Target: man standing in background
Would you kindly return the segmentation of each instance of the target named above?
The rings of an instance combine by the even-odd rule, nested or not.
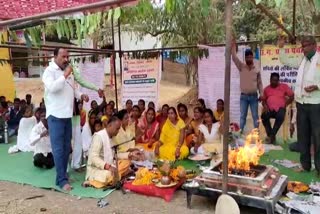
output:
[[[253,122],[254,128],[258,128],[259,124],[259,118],[258,111],[259,103],[258,90],[261,97],[263,93],[263,89],[260,71],[255,67],[253,53],[250,49],[245,51],[245,63],[241,62],[237,55],[236,48],[236,43],[234,40],[232,47],[232,57],[233,61],[238,69],[240,73],[240,88],[241,92],[240,103],[240,113],[241,111],[240,120],[240,126],[241,132],[243,132],[246,124],[247,115],[248,111],[248,107],[250,106]]]
[[[300,160],[303,170],[307,171],[311,170],[311,154],[310,150],[312,142],[314,146],[314,161],[318,176],[320,176],[320,98],[320,55],[317,51],[317,42],[313,36],[303,36],[301,40],[301,46],[303,54],[301,57],[297,58],[288,57],[284,50],[285,41],[285,37],[280,37],[278,42],[280,50],[280,59],[281,63],[298,69],[298,74],[295,86],[295,98],[297,110],[297,134],[300,156]]]

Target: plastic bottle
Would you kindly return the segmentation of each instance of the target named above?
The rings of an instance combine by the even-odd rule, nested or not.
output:
[[[5,120],[4,131],[5,144],[8,144],[9,143],[8,136],[8,126],[6,121]]]

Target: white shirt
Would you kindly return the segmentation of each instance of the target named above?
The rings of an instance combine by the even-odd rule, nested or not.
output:
[[[23,117],[20,121],[19,126],[17,140],[17,146],[19,150],[23,152],[27,152],[34,151],[34,149],[32,145],[30,145],[29,140],[30,133],[33,128],[37,123],[35,116],[31,116],[33,117],[27,118]]]
[[[89,123],[90,122],[86,122],[86,123],[83,128],[81,134],[82,147],[84,152],[88,152],[89,149],[92,141],[92,135],[93,137],[91,130]]]
[[[82,94],[75,85],[74,78],[71,73],[66,80],[64,76],[64,72],[53,60],[46,69],[45,69],[42,80],[44,84],[45,88],[45,94],[44,96],[46,108],[46,116],[47,118],[51,115],[58,118],[71,118],[73,114],[74,99],[76,96],[79,100]]]
[[[210,134],[209,131],[208,127],[203,124],[202,123],[199,127],[199,130],[204,136],[205,143],[210,143],[214,142],[214,141],[219,139],[219,130],[220,124],[221,123],[217,122],[213,124],[212,125]]]
[[[30,134],[29,141],[30,141],[30,145],[34,146],[34,155],[38,154],[42,154],[46,157],[48,153],[51,153],[52,151],[50,140],[49,136],[43,137],[41,139],[40,135],[47,130],[46,128],[41,121],[36,125],[34,126]]]

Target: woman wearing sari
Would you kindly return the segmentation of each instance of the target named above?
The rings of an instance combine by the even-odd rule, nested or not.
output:
[[[204,111],[206,109],[206,105],[204,99],[200,98],[197,100],[197,106],[202,108]]]
[[[199,134],[198,139],[195,146],[190,150],[192,154],[205,154],[210,153],[221,154],[222,152],[222,145],[220,137],[221,135],[220,130],[221,132],[220,126],[220,122],[218,122],[215,118],[211,109],[206,109],[204,113],[204,123],[199,126]]]
[[[130,114],[129,123],[131,125],[137,126],[136,125],[138,124],[140,116],[141,116],[140,109],[137,105],[134,105]]]
[[[177,107],[178,112],[179,116],[184,122],[186,126],[188,126],[192,120],[191,116],[190,118],[188,114],[188,109],[186,105],[181,103],[179,103]]]
[[[187,127],[186,134],[186,145],[190,148],[197,142],[197,138],[199,135],[199,127],[203,122],[203,116],[204,110],[200,107],[195,107],[194,110],[194,118]]]
[[[139,122],[138,127],[136,133],[136,143],[137,143],[136,147],[141,147],[146,151],[154,151],[154,150],[156,143],[159,139],[160,135],[160,131],[159,124],[156,120],[155,117],[156,113],[154,109],[155,108],[149,108],[146,113],[146,117],[143,118],[141,122]]]
[[[92,137],[95,131],[94,126],[95,121],[97,118],[98,112],[96,111],[91,111],[88,116],[88,122],[84,125],[81,133],[82,149],[85,154],[87,154],[88,151],[92,141]]]
[[[184,144],[185,132],[185,124],[182,119],[178,117],[175,107],[170,107],[168,111],[168,118],[162,128],[160,139],[155,148],[155,155],[160,159],[166,160],[170,160],[183,159],[187,157],[189,153],[189,148]]]
[[[216,110],[212,113],[214,113],[214,118],[215,116],[216,120],[220,121],[222,118],[224,114],[224,101],[222,99],[218,99],[216,104],[217,106]]]
[[[131,101],[130,99],[126,101],[126,109],[130,116],[133,106],[133,104],[132,99]]]
[[[169,105],[165,104],[162,106],[161,113],[155,117],[157,118],[156,119],[159,124],[160,128],[160,132],[162,129],[162,128],[168,117],[168,113]]]
[[[119,146],[118,149],[118,151],[119,153],[128,152],[132,151],[135,147],[135,139],[134,141],[135,135],[135,125],[133,124],[129,124],[129,115],[126,109],[124,109],[120,111],[115,115],[121,120],[121,126],[118,133],[113,139],[114,144],[120,144],[124,142],[129,141],[129,142]]]
[[[106,104],[105,110],[105,114],[101,117],[101,121],[102,121],[104,127],[106,127],[107,124],[109,119],[113,116],[114,112],[111,104]]]

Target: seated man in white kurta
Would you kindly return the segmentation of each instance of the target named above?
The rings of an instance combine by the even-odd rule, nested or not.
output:
[[[108,122],[106,128],[94,134],[91,146],[90,145],[87,167],[86,180],[85,185],[89,185],[98,188],[102,188],[106,186],[110,185],[115,181],[116,169],[114,159],[114,155],[112,147],[113,146],[111,138],[117,135],[121,126],[121,121],[116,117],[111,117]],[[130,168],[131,160],[138,160],[141,155],[139,151],[131,151],[133,152],[118,153],[118,171],[119,177],[123,176],[127,174]]]

